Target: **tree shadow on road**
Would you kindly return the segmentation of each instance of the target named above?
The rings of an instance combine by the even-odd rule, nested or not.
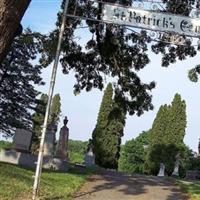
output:
[[[130,196],[134,198],[134,196],[143,195],[148,193],[147,197],[140,199],[153,200],[186,200],[188,199],[186,195],[182,193],[182,192],[178,187],[174,186],[172,182],[164,178],[154,177],[155,176],[135,175],[137,174],[132,175],[110,171],[102,171],[100,174],[94,175],[88,179],[88,183],[82,188],[82,190],[74,195],[74,200],[83,199],[87,200],[87,196],[89,196],[97,192],[104,191],[114,190],[121,193],[126,197],[126,196],[130,198]],[[161,196],[165,196],[165,199],[161,198]]]

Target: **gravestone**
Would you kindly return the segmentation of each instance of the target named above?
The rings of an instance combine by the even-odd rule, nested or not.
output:
[[[186,173],[186,179],[195,180],[200,180],[200,171],[196,170],[188,170]]]
[[[180,177],[179,176],[179,161],[176,161],[175,164],[174,170],[172,174],[172,176]]]
[[[162,163],[160,163],[160,167],[159,172],[157,176],[160,177],[164,177],[165,171],[165,165]]]
[[[89,144],[88,149],[86,153],[84,158],[84,162],[86,166],[94,166],[95,164],[95,156],[93,152],[92,146],[90,145]]]
[[[179,160],[180,155],[179,152],[176,156],[176,158],[174,170],[172,174],[172,176],[179,177],[179,163],[180,165]]]
[[[29,152],[32,134],[31,132],[23,130],[24,129],[17,129],[15,135],[13,139],[13,147],[9,149],[1,149],[0,152],[0,162],[4,162],[13,164],[18,165],[23,167],[27,167],[35,169],[38,157],[34,154],[32,154]],[[42,167],[46,169],[50,169],[58,171],[68,171],[69,166],[68,165],[67,161],[62,159],[63,158],[56,158],[53,156],[54,152],[54,143],[55,139],[52,134],[54,133],[54,137],[55,135],[55,126],[50,126],[48,130],[48,131],[52,132],[50,133],[45,134],[48,136],[45,138],[45,145],[44,152],[43,165]]]
[[[35,166],[35,162],[37,161],[37,157],[35,155],[31,154],[30,153],[30,148],[32,136],[32,132],[22,129],[16,129],[15,136],[14,134],[13,140],[12,147],[7,149],[2,149],[0,152],[0,161],[3,162],[14,164],[27,167],[34,168]]]
[[[67,154],[68,148],[68,142],[69,134],[69,130],[67,126],[68,120],[66,116],[65,119],[63,121],[64,124],[60,131],[60,133],[57,149],[56,153],[56,157],[57,157],[63,160],[63,161],[67,161],[68,159],[68,152]]]
[[[44,156],[53,156],[55,153],[55,144],[56,146],[55,142],[56,138],[55,137],[57,129],[57,126],[56,125],[52,123],[52,124],[49,125],[47,129],[46,136],[45,134],[44,150]]]
[[[16,149],[15,150],[28,152],[30,149],[31,142],[32,136],[32,132],[22,129],[16,129],[15,136],[14,134],[13,140],[12,149]]]
[[[54,157],[50,158],[44,157],[43,163],[43,167],[44,169],[48,169],[56,171],[61,171],[65,172],[68,171],[69,167],[68,162],[66,161],[61,160],[60,158],[56,158]]]

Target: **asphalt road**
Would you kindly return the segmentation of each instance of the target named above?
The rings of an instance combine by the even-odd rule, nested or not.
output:
[[[134,175],[129,175],[121,173],[113,172],[109,171],[105,171],[100,173],[96,175],[91,176],[86,183],[81,189],[81,190],[74,195],[74,200],[189,200],[186,194],[182,193],[179,187],[175,186],[175,185],[166,179],[152,176]]]

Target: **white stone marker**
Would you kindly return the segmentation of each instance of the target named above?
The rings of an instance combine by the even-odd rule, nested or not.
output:
[[[165,172],[165,165],[162,163],[160,163],[160,167],[159,172],[157,176],[160,177],[164,177],[165,175],[164,176]]]

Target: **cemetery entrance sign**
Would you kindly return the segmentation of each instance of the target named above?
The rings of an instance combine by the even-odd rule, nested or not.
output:
[[[104,7],[102,20],[108,23],[117,24],[126,26],[130,26],[145,29],[158,31],[165,32],[170,32],[178,34],[183,35],[194,37],[200,37],[200,19],[198,18],[192,18],[179,15],[177,15],[161,12],[148,10],[144,10],[130,7],[126,7],[118,5],[108,4],[104,4]]]

